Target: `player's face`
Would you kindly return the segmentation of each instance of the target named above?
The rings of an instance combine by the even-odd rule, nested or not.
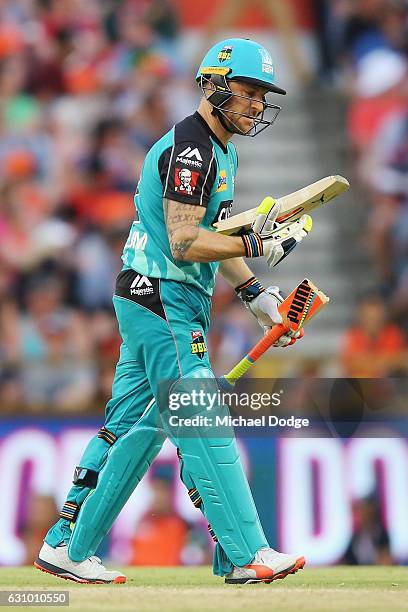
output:
[[[238,133],[246,133],[253,127],[254,123],[252,117],[256,117],[260,115],[264,109],[264,97],[268,90],[264,87],[259,86],[239,81],[230,81],[229,84],[231,90],[235,95],[227,102],[223,108],[234,131]],[[228,113],[228,111],[234,111],[234,113]],[[241,116],[240,114],[248,116]]]

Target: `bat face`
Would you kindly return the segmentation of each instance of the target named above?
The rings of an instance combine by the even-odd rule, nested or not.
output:
[[[321,291],[308,279],[304,279],[291,293],[280,306],[279,310],[286,326],[293,331],[298,331],[316,315],[319,310],[329,302],[329,298]]]
[[[349,182],[343,177],[338,175],[326,177],[295,192],[277,199],[280,205],[280,212],[277,222],[282,223],[287,223],[298,220],[303,214],[307,214],[329,202],[349,188]],[[243,229],[249,230],[255,218],[257,211],[256,207],[215,224],[216,231],[227,235],[231,235],[238,232]]]

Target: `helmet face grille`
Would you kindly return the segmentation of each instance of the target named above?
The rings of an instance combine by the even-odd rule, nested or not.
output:
[[[200,80],[200,87],[206,99],[218,113],[219,117],[224,128],[233,133],[247,136],[254,137],[263,131],[274,123],[282,107],[267,102],[263,98],[263,108],[261,114],[252,114],[252,105],[254,98],[234,93],[230,88],[227,78],[218,74],[206,75],[202,74]],[[248,113],[244,113],[225,108],[225,104],[233,98],[248,100],[249,104]],[[243,131],[234,121],[234,117],[244,117],[252,120],[252,125],[247,131]],[[269,118],[264,117],[268,112]]]

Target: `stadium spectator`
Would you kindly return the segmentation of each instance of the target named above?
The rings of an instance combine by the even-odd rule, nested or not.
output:
[[[389,535],[383,524],[376,497],[371,496],[366,498],[356,501],[354,505],[354,521],[355,525],[353,535],[348,546],[342,562],[349,565],[391,565],[394,563],[390,551]]]
[[[157,469],[154,477],[151,481],[152,493],[153,497],[149,508],[138,524],[136,534],[133,539],[130,564],[140,566],[170,566],[208,563],[211,555],[208,536],[206,538],[202,529],[192,527],[175,512],[173,502],[172,475],[167,473],[166,468],[162,466]]]
[[[394,375],[401,372],[407,373],[408,365],[407,345],[403,333],[399,327],[388,321],[384,300],[378,295],[371,295],[361,300],[357,308],[355,323],[345,333],[341,358],[344,376],[350,377],[373,378]]]
[[[38,548],[41,544],[46,533],[49,522],[55,520],[58,515],[58,513],[54,498],[52,496],[37,494],[33,494],[28,497],[30,503],[26,505],[25,511],[25,515],[21,529],[26,552],[25,565],[32,565],[38,555]]]

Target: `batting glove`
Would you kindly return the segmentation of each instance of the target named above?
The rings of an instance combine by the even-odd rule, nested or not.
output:
[[[310,216],[304,214],[299,220],[286,224],[277,224],[276,219],[279,213],[279,203],[269,196],[263,200],[258,210],[255,221],[252,225],[252,232],[248,234],[241,236],[245,247],[245,253],[247,257],[255,257],[264,256],[269,266],[274,267],[284,259],[308,234],[312,228],[312,220]]]
[[[242,300],[246,308],[248,308],[257,319],[265,334],[273,325],[282,323],[282,318],[278,309],[284,299],[277,286],[271,286],[265,289],[256,277],[251,277],[249,280],[235,288],[236,293]],[[280,347],[285,347],[290,345],[303,336],[303,329],[299,332],[288,332],[277,340],[273,346]]]

